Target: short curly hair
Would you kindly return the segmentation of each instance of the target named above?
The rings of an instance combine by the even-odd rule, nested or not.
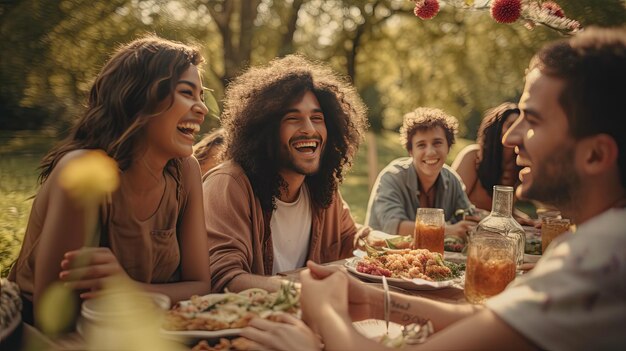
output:
[[[326,208],[331,204],[338,185],[343,179],[344,167],[349,167],[367,128],[366,107],[350,83],[323,65],[312,62],[298,55],[290,55],[283,58],[273,60],[268,65],[251,68],[233,81],[228,87],[225,96],[224,110],[221,119],[226,141],[222,159],[231,159],[241,166],[251,182],[252,187],[264,210],[268,211],[275,208],[275,199],[287,185],[278,172],[281,165],[279,158],[279,132],[281,120],[290,106],[299,101],[306,92],[312,92],[316,97],[324,114],[328,134],[324,153],[322,157],[319,170],[315,175],[307,176],[305,180],[313,203],[316,207]]]
[[[446,113],[442,110],[435,108],[420,107],[404,115],[403,120],[403,124],[400,130],[400,141],[407,151],[412,151],[412,145],[411,140],[416,131],[423,131],[432,129],[436,127],[440,127],[444,130],[449,149],[455,142],[455,136],[458,132],[458,120],[454,117]]]

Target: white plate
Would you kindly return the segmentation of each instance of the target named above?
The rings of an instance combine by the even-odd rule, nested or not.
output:
[[[524,255],[524,263],[536,263],[542,256],[543,255],[525,254]]]
[[[467,257],[464,253],[460,252],[444,251],[444,260],[449,261],[455,263],[464,263],[467,261]]]
[[[385,332],[385,323],[383,320],[373,319],[368,319],[352,323],[354,328],[362,335],[370,339],[374,339],[378,341]],[[389,337],[394,338],[402,334],[402,326],[399,324],[393,322],[389,322]]]
[[[178,338],[182,338],[207,339],[211,339],[223,337],[238,336],[241,332],[242,329],[238,328],[234,329],[226,329],[214,331],[191,330],[185,331],[173,331],[162,329],[160,331],[161,334],[168,337]]]
[[[413,279],[387,278],[388,283],[391,285],[408,290],[436,290],[452,286],[458,283],[462,284],[462,277],[444,281],[429,281],[422,279],[415,278]],[[346,260],[345,266],[349,272],[365,280],[376,282],[382,282],[382,277],[365,273],[359,272],[356,269],[357,264],[362,258],[357,257]]]

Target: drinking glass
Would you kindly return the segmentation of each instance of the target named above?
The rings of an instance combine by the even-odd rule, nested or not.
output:
[[[443,209],[435,208],[418,208],[416,214],[414,237],[412,247],[415,249],[427,249],[432,252],[439,252],[443,257],[444,251],[444,244],[445,222]]]
[[[514,238],[497,235],[484,235],[477,237],[470,237],[467,256],[464,293],[468,302],[475,304],[482,304],[486,299],[503,291],[516,275],[517,243]]]
[[[558,219],[562,218],[561,216],[561,212],[557,210],[549,209],[538,209],[537,212],[538,219],[541,221],[545,218],[558,218]]]
[[[542,250],[542,254],[544,253],[553,239],[570,229],[570,219],[547,217],[542,218],[541,236]]]

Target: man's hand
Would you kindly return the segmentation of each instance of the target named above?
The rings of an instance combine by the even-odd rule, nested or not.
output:
[[[476,226],[476,222],[466,220],[462,220],[454,224],[446,224],[445,229],[445,235],[451,235],[463,238],[465,241],[467,237],[467,232],[471,229]]]
[[[371,318],[378,318],[373,309],[372,301],[382,301],[382,291],[373,287],[367,285],[348,275],[343,267],[333,266],[322,266],[308,260],[307,266],[310,270],[310,274],[313,279],[319,280],[323,280],[334,274],[340,274],[347,278],[348,296],[348,310],[351,318],[355,321]],[[325,288],[332,290],[337,290],[340,288],[330,285]],[[305,288],[306,289],[303,281],[303,293]]]
[[[372,229],[368,226],[361,226],[357,231],[357,232],[354,237],[353,246],[356,249],[364,249],[363,244],[369,235]]]
[[[306,324],[300,320],[288,314],[282,313],[275,316],[274,321],[260,318],[253,318],[247,326],[242,331],[240,335],[257,343],[270,350],[281,350],[288,351],[295,350],[318,351],[322,349],[320,340]]]

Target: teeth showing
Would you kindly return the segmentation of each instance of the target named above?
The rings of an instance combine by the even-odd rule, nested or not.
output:
[[[177,127],[182,132],[188,134],[198,133],[200,130],[200,126],[198,123],[188,122],[185,122],[178,124]]]
[[[292,144],[295,149],[299,152],[309,154],[313,154],[318,146],[318,142],[314,141],[300,141]]]
[[[434,165],[438,163],[439,162],[438,158],[437,160],[424,160],[423,162],[427,164],[428,165]]]
[[[312,141],[310,142],[297,142],[292,145],[296,148],[303,148],[307,147],[316,148],[317,146],[317,142]]]

